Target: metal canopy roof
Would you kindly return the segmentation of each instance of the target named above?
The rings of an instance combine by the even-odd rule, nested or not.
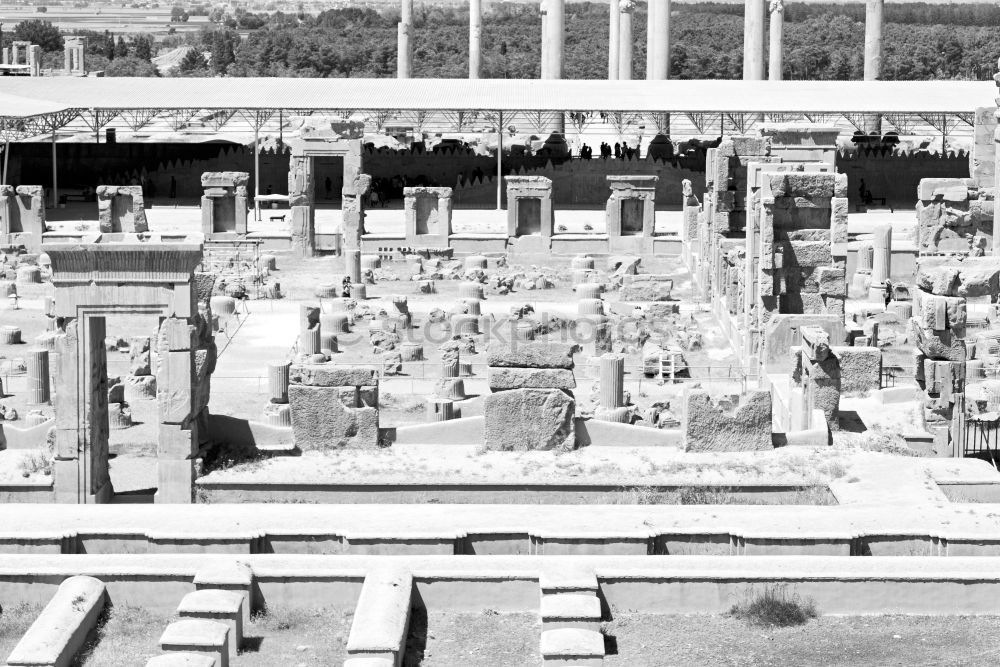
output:
[[[0,117],[8,120],[71,110],[160,110],[200,108],[239,110],[266,109],[296,111],[350,109],[482,111],[568,111],[716,113],[863,113],[970,114],[979,106],[991,106],[997,89],[990,81],[917,81],[913,82],[682,80],[654,81],[549,80],[219,78],[133,78],[5,77],[0,85]]]

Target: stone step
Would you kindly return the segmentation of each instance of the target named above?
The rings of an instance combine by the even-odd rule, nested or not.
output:
[[[600,632],[592,630],[564,628],[551,630],[542,630],[540,647],[544,664],[574,665],[591,667],[603,665],[604,649],[604,637]]]
[[[587,594],[596,595],[598,590],[598,584],[596,576],[593,571],[573,570],[544,570],[539,577],[539,584],[543,595],[570,594]]]
[[[230,661],[234,660],[239,649],[243,643],[243,607],[245,603],[244,595],[236,591],[217,589],[200,589],[187,594],[178,605],[177,612],[183,618],[197,618],[217,621],[226,624],[229,628],[229,653]]]
[[[186,619],[173,622],[165,629],[159,641],[161,649],[166,652],[183,652],[204,653],[215,658],[217,667],[229,667],[229,627],[225,624],[217,621],[198,619]]]
[[[374,657],[352,657],[354,658],[349,658],[343,663],[343,667],[394,667],[394,662],[392,658]]]
[[[212,655],[201,653],[177,652],[172,652],[156,656],[147,661],[146,667],[216,667],[217,663],[216,659]]]
[[[197,590],[210,589],[226,590],[240,593],[244,598],[242,628],[248,627],[250,616],[253,610],[253,572],[247,564],[241,561],[226,559],[212,564],[198,570],[195,575],[194,583]]]
[[[541,599],[541,614],[543,631],[564,628],[575,628],[596,631],[600,629],[601,611],[600,599],[596,596],[585,594],[556,594],[554,595],[543,595]]]

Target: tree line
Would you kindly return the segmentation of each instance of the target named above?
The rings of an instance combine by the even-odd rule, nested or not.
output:
[[[379,12],[369,8],[334,8],[314,16],[303,14],[255,14],[239,9],[232,13],[216,8],[209,14],[211,26],[199,32],[168,36],[159,47],[192,46],[173,74],[183,76],[395,77],[398,10]],[[883,78],[901,80],[942,79],[991,79],[1000,49],[1000,4],[891,4],[887,4]],[[784,79],[838,80],[861,79],[863,72],[864,4],[787,3],[784,12]],[[671,77],[681,79],[733,79],[742,76],[743,5],[705,2],[673,5]],[[483,21],[483,75],[488,78],[537,78],[540,73],[541,30],[538,4],[496,3]],[[456,78],[468,76],[468,9],[418,4],[414,14],[414,76]],[[586,2],[566,4],[565,79],[599,79],[607,77],[608,4]],[[155,76],[144,37],[88,33],[88,50],[107,75]],[[62,51],[62,37],[50,23],[40,20],[19,23],[12,38],[23,39],[28,31],[46,51]],[[634,17],[634,77],[645,77],[646,9],[641,4]]]

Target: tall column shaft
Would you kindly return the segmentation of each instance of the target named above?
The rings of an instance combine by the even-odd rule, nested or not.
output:
[[[624,406],[624,369],[625,357],[620,354],[607,353],[601,356],[600,361],[599,389],[600,393],[600,408],[615,408]]]
[[[892,230],[890,225],[879,225],[874,231],[871,284],[874,286],[884,284],[891,274],[891,234]]]
[[[469,46],[469,79],[477,79],[481,78],[481,67],[482,25],[482,0],[470,0],[470,23]]]
[[[33,349],[28,351],[26,359],[27,365],[28,394],[27,402],[32,405],[49,403],[50,397],[49,352],[45,349]]]
[[[610,0],[609,43],[608,80],[617,80],[619,71],[620,29],[620,18],[621,14],[617,0]]]
[[[397,43],[397,78],[405,79],[412,77],[412,40],[413,22],[412,18],[413,0],[402,0],[401,9],[401,20],[398,26]]]
[[[867,0],[866,9],[865,36],[864,65],[864,80],[880,80],[882,76],[883,45],[884,37],[884,0]]]
[[[764,80],[764,43],[765,15],[766,11],[765,4],[766,0],[747,0],[745,7],[744,46],[743,80]]]
[[[621,12],[619,27],[619,47],[618,66],[619,64],[618,77],[619,80],[631,80],[633,76],[633,15],[631,10]]]
[[[564,0],[546,0],[545,26],[546,30],[543,41],[547,44],[548,74],[547,78],[554,79],[563,79],[564,41]]]
[[[655,7],[654,41],[653,74],[652,79],[657,80],[664,80],[669,79],[671,55],[670,33],[671,13],[671,0],[662,0],[658,2],[652,3]]]
[[[658,11],[658,3],[647,1],[646,62],[646,80],[653,80],[653,76],[655,53],[656,30],[655,28]]]
[[[769,58],[768,69],[768,80],[777,81],[782,80],[783,54],[783,0],[770,0],[769,46],[768,51]]]

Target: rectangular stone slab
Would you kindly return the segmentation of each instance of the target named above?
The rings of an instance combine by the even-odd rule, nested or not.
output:
[[[491,342],[487,350],[487,365],[497,367],[536,368],[553,368],[570,369],[574,367],[573,355],[575,348],[573,344],[546,342],[526,342],[518,341],[511,344],[507,344],[500,342]]]
[[[373,386],[378,384],[378,374],[376,368],[364,367],[346,367],[315,365],[291,365],[289,373],[289,384],[324,387],[361,386]]]
[[[488,380],[491,391],[525,388],[543,388],[572,389],[576,388],[575,376],[571,370],[561,369],[525,368],[502,367],[490,367],[488,371]]]

